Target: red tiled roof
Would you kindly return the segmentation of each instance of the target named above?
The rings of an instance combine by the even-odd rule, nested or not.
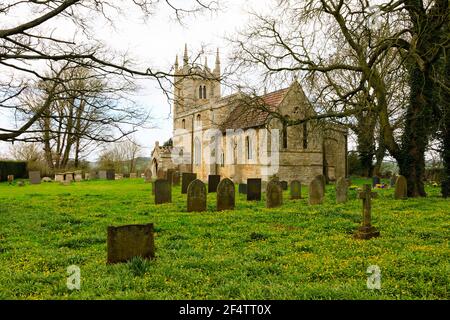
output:
[[[257,127],[266,124],[268,119],[269,113],[254,106],[252,104],[258,103],[266,107],[270,110],[275,110],[280,105],[289,89],[290,88],[283,88],[285,89],[278,90],[253,99],[249,99],[249,103],[242,101],[236,106],[222,125],[222,130]]]

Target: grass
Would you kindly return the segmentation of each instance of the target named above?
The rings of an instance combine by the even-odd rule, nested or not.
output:
[[[393,200],[393,190],[376,190],[380,196],[373,201],[373,224],[381,231],[381,237],[367,241],[353,239],[352,235],[361,220],[361,200],[356,199],[356,190],[350,191],[350,202],[336,205],[334,199],[334,186],[328,186],[324,205],[307,205],[307,188],[302,188],[303,200],[289,200],[287,190],[284,196],[284,206],[266,210],[264,199],[260,202],[247,202],[244,195],[237,194],[236,211],[215,212],[215,194],[208,194],[208,211],[201,213],[186,213],[186,195],[181,195],[180,186],[173,189],[173,203],[155,206],[150,187],[140,179],[116,181],[85,181],[66,186],[53,183],[21,187],[0,183],[0,299],[448,299],[450,252],[448,248],[450,201],[439,197],[439,188],[426,187],[430,197],[423,199]],[[147,261],[137,258],[126,264],[106,265],[106,226],[142,223],[155,223],[156,260]],[[368,290],[366,269],[371,265],[378,265],[381,270],[381,290]],[[81,289],[69,291],[66,286],[69,265],[78,265],[81,270]],[[367,181],[353,179],[353,184],[361,185]]]

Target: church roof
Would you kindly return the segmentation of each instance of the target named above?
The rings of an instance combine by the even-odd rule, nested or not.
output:
[[[263,105],[269,110],[276,110],[280,105],[289,89],[289,87],[272,92],[246,101],[242,100],[234,110],[230,114],[226,120],[222,123],[222,130],[231,129],[237,129],[242,128],[242,129],[262,126],[266,124],[269,116],[269,112],[252,106],[253,103],[258,103]]]

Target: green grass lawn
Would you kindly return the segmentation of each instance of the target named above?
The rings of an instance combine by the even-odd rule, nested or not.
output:
[[[350,201],[344,204],[335,205],[333,184],[328,186],[324,205],[307,205],[307,187],[302,189],[304,200],[290,201],[285,190],[284,205],[276,209],[266,209],[264,199],[260,202],[247,202],[244,195],[237,195],[237,207],[235,211],[215,212],[215,194],[208,194],[208,211],[201,213],[186,213],[186,195],[181,195],[180,187],[173,188],[173,204],[155,206],[150,185],[139,179],[114,181],[85,181],[66,186],[53,183],[21,187],[0,183],[0,299],[448,299],[450,252],[448,248],[450,201],[439,197],[439,188],[427,187],[428,199],[393,200],[393,190],[376,190],[380,196],[373,201],[373,225],[380,230],[382,237],[366,241],[353,239],[352,235],[361,220],[361,200],[356,199],[356,191],[350,191]],[[149,223],[155,223],[156,259],[149,262],[137,260],[127,264],[106,265],[106,228],[110,225]],[[71,291],[66,288],[67,267],[74,264],[81,268],[81,289]],[[365,270],[371,265],[378,265],[381,271],[381,290],[369,290],[366,284],[368,275]],[[365,180],[354,180],[355,184],[362,185]]]

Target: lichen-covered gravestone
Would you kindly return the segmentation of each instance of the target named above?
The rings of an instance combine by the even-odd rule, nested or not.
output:
[[[405,177],[401,175],[400,174],[397,178],[395,185],[395,189],[394,196],[395,199],[407,199],[407,181]]]
[[[292,180],[290,186],[290,199],[293,200],[297,199],[301,199],[301,182],[297,180]]]
[[[259,178],[249,178],[251,179],[247,179],[246,192],[248,201],[260,201],[261,199],[261,179]]]
[[[189,185],[187,189],[187,211],[190,212],[196,211],[197,212],[206,211],[207,198],[206,185],[200,180],[195,178]]]
[[[217,191],[218,184],[220,183],[220,175],[208,175],[208,193],[213,193]]]
[[[173,176],[175,172],[175,170],[173,169],[168,169],[166,172],[166,180],[172,185],[173,180]]]
[[[281,184],[277,181],[272,180],[267,184],[266,191],[266,207],[268,208],[272,208],[277,207],[282,205],[283,201],[283,192]]]
[[[99,179],[106,180],[107,178],[107,171],[105,170],[100,170],[99,173]]]
[[[310,182],[309,187],[309,204],[311,205],[322,204],[324,195],[324,190],[321,178],[317,177]]]
[[[363,203],[363,218],[362,225],[358,229],[354,236],[355,238],[360,239],[364,239],[366,240],[375,237],[379,237],[380,233],[376,228],[371,225],[371,202],[372,198],[376,198],[377,194],[371,191],[371,184],[367,184],[363,186],[363,191],[359,193],[359,199],[362,199]]]
[[[181,173],[179,171],[175,171],[172,178],[172,182],[173,186],[178,186],[180,185],[180,181]]]
[[[30,184],[40,184],[41,182],[41,176],[40,171],[30,171],[29,174]]]
[[[247,184],[241,183],[238,186],[238,192],[241,194],[247,194]]]
[[[172,202],[172,198],[171,185],[167,180],[161,179],[157,179],[154,183],[155,204],[171,203]]]
[[[282,190],[287,190],[288,188],[288,182],[286,181],[280,181],[280,184],[282,188]]]
[[[348,198],[348,186],[347,182],[345,178],[341,177],[336,181],[336,203],[343,203],[347,202]]]
[[[324,194],[325,194],[326,188],[326,179],[324,175],[322,174],[315,176],[315,179],[318,179],[320,182],[322,187],[323,193]]]
[[[198,174],[194,173],[183,172],[182,175],[182,188],[181,193],[183,194],[187,193],[187,189],[190,183],[196,179]]]
[[[230,179],[226,178],[222,180],[221,180],[217,188],[217,211],[230,210],[234,210],[235,206],[235,188],[234,184]]]
[[[153,259],[155,256],[153,223],[148,224],[138,225],[128,225],[116,227],[109,226],[107,230],[107,263],[116,263],[129,261],[132,257],[141,257],[147,259]]]

